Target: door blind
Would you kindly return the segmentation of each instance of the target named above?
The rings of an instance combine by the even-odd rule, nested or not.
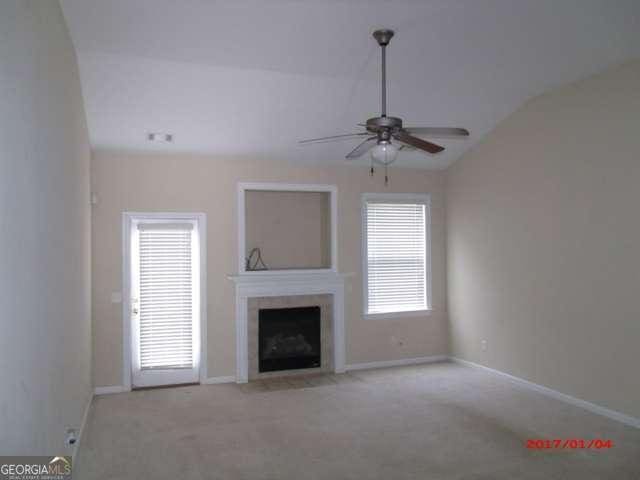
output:
[[[139,326],[140,369],[144,370],[153,369],[193,368],[193,285],[192,226],[188,224],[140,224],[139,229]]]
[[[371,314],[423,310],[427,309],[426,280],[426,205],[422,203],[396,203],[366,202],[367,296],[367,313]]]

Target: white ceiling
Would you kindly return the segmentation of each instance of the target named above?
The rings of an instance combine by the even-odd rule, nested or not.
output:
[[[640,3],[636,0],[429,0],[60,0],[78,53],[92,145],[99,149],[176,152],[233,157],[247,157],[317,163],[343,163],[345,154],[358,143],[352,140],[303,147],[296,144],[299,139],[359,131],[356,124],[379,114],[379,48],[370,35],[375,27],[392,27],[398,32],[388,49],[389,114],[403,117],[406,126],[462,126],[472,130],[470,140],[437,140],[448,148],[438,155],[402,151],[398,165],[445,168],[530,97],[640,55]],[[153,144],[145,139],[150,131],[174,133],[175,144]]]

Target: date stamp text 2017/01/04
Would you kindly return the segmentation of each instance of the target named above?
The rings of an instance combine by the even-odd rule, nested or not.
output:
[[[596,438],[592,439],[578,438],[569,438],[559,439],[526,439],[526,449],[542,450],[557,449],[593,449],[597,450],[613,448],[614,444],[611,439],[604,439]]]

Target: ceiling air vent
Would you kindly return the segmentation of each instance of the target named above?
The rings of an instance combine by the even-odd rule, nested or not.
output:
[[[173,141],[173,134],[154,132],[150,132],[152,133],[148,133],[147,137],[149,141],[161,143],[172,143]]]

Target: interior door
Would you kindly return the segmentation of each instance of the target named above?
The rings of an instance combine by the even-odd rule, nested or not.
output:
[[[132,360],[132,387],[145,387],[199,382],[199,311],[199,250],[198,225],[196,220],[163,218],[146,219],[133,219],[130,231],[131,243],[131,304]]]

